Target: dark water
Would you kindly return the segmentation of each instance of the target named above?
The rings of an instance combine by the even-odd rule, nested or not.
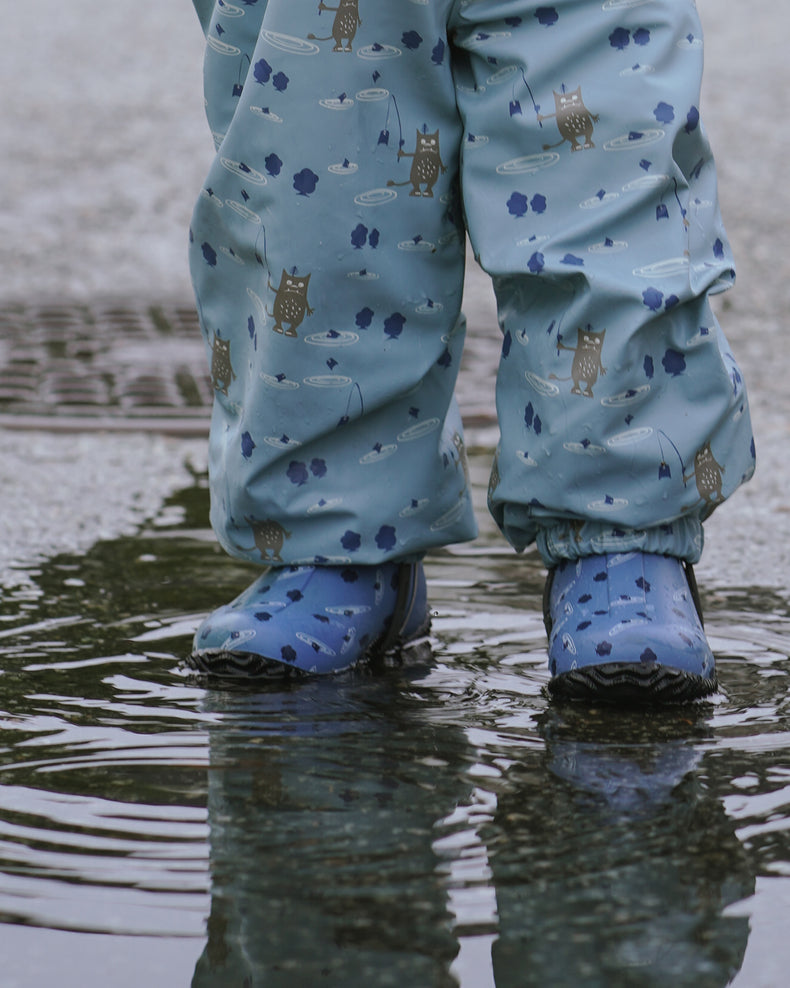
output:
[[[249,691],[204,689],[180,664],[199,616],[249,583],[251,570],[221,555],[205,527],[206,493],[199,483],[167,505],[159,524],[136,537],[98,544],[85,557],[51,559],[35,578],[35,587],[6,594],[0,605],[0,943],[4,986],[58,985],[339,986],[666,986],[781,985],[788,951],[784,929],[790,905],[790,616],[787,601],[764,590],[740,587],[704,599],[724,690],[710,703],[653,712],[558,706],[548,701],[540,600],[544,574],[535,558],[516,558],[492,540],[430,557],[428,572],[435,611],[435,658],[429,665]]]

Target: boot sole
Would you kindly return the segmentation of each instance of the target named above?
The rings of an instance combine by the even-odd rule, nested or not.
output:
[[[607,663],[572,670],[559,675],[550,681],[548,688],[552,696],[560,699],[651,704],[688,702],[706,697],[716,692],[718,685],[716,677],[709,678],[661,665],[645,666],[627,663]]]
[[[384,648],[379,644],[372,647],[353,664],[331,673],[311,673],[277,660],[251,653],[207,650],[192,653],[186,660],[186,665],[201,678],[239,682],[252,681],[278,681],[309,678],[325,675],[339,675],[360,668],[398,668],[408,665],[416,665],[428,661],[433,654],[427,628],[407,642]]]

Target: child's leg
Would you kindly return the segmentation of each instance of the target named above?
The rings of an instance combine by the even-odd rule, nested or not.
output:
[[[393,608],[407,635],[422,630],[426,617],[423,580],[416,561],[430,547],[475,536],[458,411],[452,396],[465,331],[460,315],[465,244],[458,195],[458,147],[461,135],[445,31],[449,3],[357,5],[356,1],[270,0],[252,7],[218,2],[211,19],[203,9],[207,38],[205,71],[207,112],[219,151],[193,216],[191,255],[193,279],[216,395],[210,442],[211,517],[219,539],[230,553],[276,568],[233,605],[210,616],[196,638],[196,655],[251,654],[325,672],[353,664],[374,640],[391,641]]]
[[[752,432],[740,373],[711,311],[707,295],[730,284],[732,263],[717,209],[715,171],[698,113],[702,54],[700,29],[692,0],[627,4],[558,0],[548,7],[519,1],[493,4],[473,1],[457,8],[459,101],[467,130],[461,177],[470,235],[482,264],[494,277],[505,340],[497,385],[501,438],[490,490],[491,510],[510,541],[519,549],[536,539],[546,564],[632,550],[696,561],[702,548],[702,520],[753,472]],[[595,617],[605,609],[598,598],[594,615],[582,614],[578,601],[562,632],[569,663],[597,661],[614,654]],[[636,625],[661,620],[643,594],[629,620]],[[589,580],[605,583],[607,567],[593,561]],[[593,634],[597,655],[582,657],[584,633]],[[608,613],[608,638],[623,630],[620,618]],[[574,588],[552,599],[567,610]],[[566,581],[586,582],[581,564]],[[576,594],[582,601],[596,598],[584,585]],[[712,664],[700,630],[694,640]],[[636,587],[651,582],[640,568]],[[647,645],[632,657],[655,654]],[[621,586],[618,600],[632,593]]]
[[[210,445],[212,523],[227,551],[264,563],[375,564],[388,559],[420,556],[428,547],[474,537],[475,529],[465,476],[460,420],[452,396],[464,334],[459,318],[465,245],[457,197],[459,124],[441,4],[369,6],[359,18],[307,0],[271,0],[259,8],[219,5],[207,32],[206,85],[208,116],[219,150],[192,220],[192,273],[217,396]]]
[[[547,563],[605,551],[638,548],[695,560],[702,549],[702,520],[753,471],[752,434],[741,377],[709,306],[708,293],[729,285],[733,266],[717,209],[714,166],[697,114],[703,45],[693,3],[661,0],[634,5],[556,1],[550,8],[519,2],[495,5],[507,17],[490,21],[491,4],[480,1],[462,5],[459,20],[459,90],[469,139],[464,144],[463,190],[471,238],[484,267],[494,276],[505,340],[497,390],[502,438],[491,491],[492,511],[518,549],[536,539]]]

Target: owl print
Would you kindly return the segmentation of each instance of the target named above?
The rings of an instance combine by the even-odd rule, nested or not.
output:
[[[334,40],[335,44],[332,50],[336,52],[353,52],[352,44],[356,35],[357,29],[362,24],[359,12],[359,5],[358,0],[339,0],[338,6],[334,7],[327,6],[321,1],[318,6],[319,11],[326,11],[335,13],[330,36],[318,37],[312,33],[308,35],[308,40],[321,41]],[[344,47],[343,41],[348,42]]]
[[[211,367],[211,377],[213,388],[227,397],[229,385],[237,378],[231,363],[230,342],[219,337],[215,331],[213,341],[211,345],[212,354]]]
[[[275,288],[269,281],[269,289],[275,292],[274,311],[268,314],[275,319],[273,331],[289,337],[297,337],[297,330],[306,316],[312,315],[314,311],[309,305],[307,299],[307,293],[311,275],[298,276],[283,270],[279,286]]]
[[[699,449],[695,455],[693,475],[684,476],[684,481],[690,480],[690,476],[694,476],[698,493],[701,499],[712,508],[716,504],[723,500],[722,489],[723,480],[722,475],[723,467],[715,460],[709,441]]]
[[[292,535],[279,523],[272,520],[257,520],[249,518],[245,519],[252,529],[255,545],[261,555],[262,559],[273,562],[282,562],[281,552],[283,548],[285,540]]]
[[[389,187],[411,185],[410,196],[434,198],[433,188],[440,175],[445,173],[447,169],[441,158],[439,138],[439,130],[429,134],[416,130],[415,152],[404,152],[401,147],[398,152],[398,158],[409,157],[413,158],[409,181],[400,183],[391,180],[387,183]]]
[[[606,374],[606,370],[603,366],[601,360],[603,344],[606,330],[594,331],[588,326],[582,330],[580,326],[577,330],[577,347],[570,347],[559,341],[558,349],[573,351],[574,355],[571,371],[571,378],[574,382],[570,393],[594,398],[592,388],[599,376]],[[582,391],[582,384],[586,385]]]
[[[554,92],[555,113],[551,114],[538,114],[539,121],[555,118],[562,139],[555,144],[544,144],[543,149],[547,150],[560,146],[566,142],[570,142],[572,152],[594,148],[592,137],[594,125],[599,119],[599,115],[592,115],[584,104],[580,87],[573,91]],[[583,137],[583,143],[579,142]]]

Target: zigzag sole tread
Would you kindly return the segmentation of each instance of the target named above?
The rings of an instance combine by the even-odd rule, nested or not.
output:
[[[708,678],[660,665],[644,666],[634,663],[609,663],[572,670],[559,675],[550,681],[548,688],[552,696],[562,699],[641,703],[681,703],[700,699],[715,693],[718,687],[716,677]]]
[[[244,682],[297,679],[323,674],[308,672],[287,663],[252,653],[202,650],[193,652],[186,660],[187,666],[200,676],[211,679]],[[427,660],[433,654],[427,632],[405,643],[399,644],[385,652],[377,651],[374,646],[354,664],[329,674],[340,674],[357,668],[374,666],[395,667],[407,664],[417,664]]]

